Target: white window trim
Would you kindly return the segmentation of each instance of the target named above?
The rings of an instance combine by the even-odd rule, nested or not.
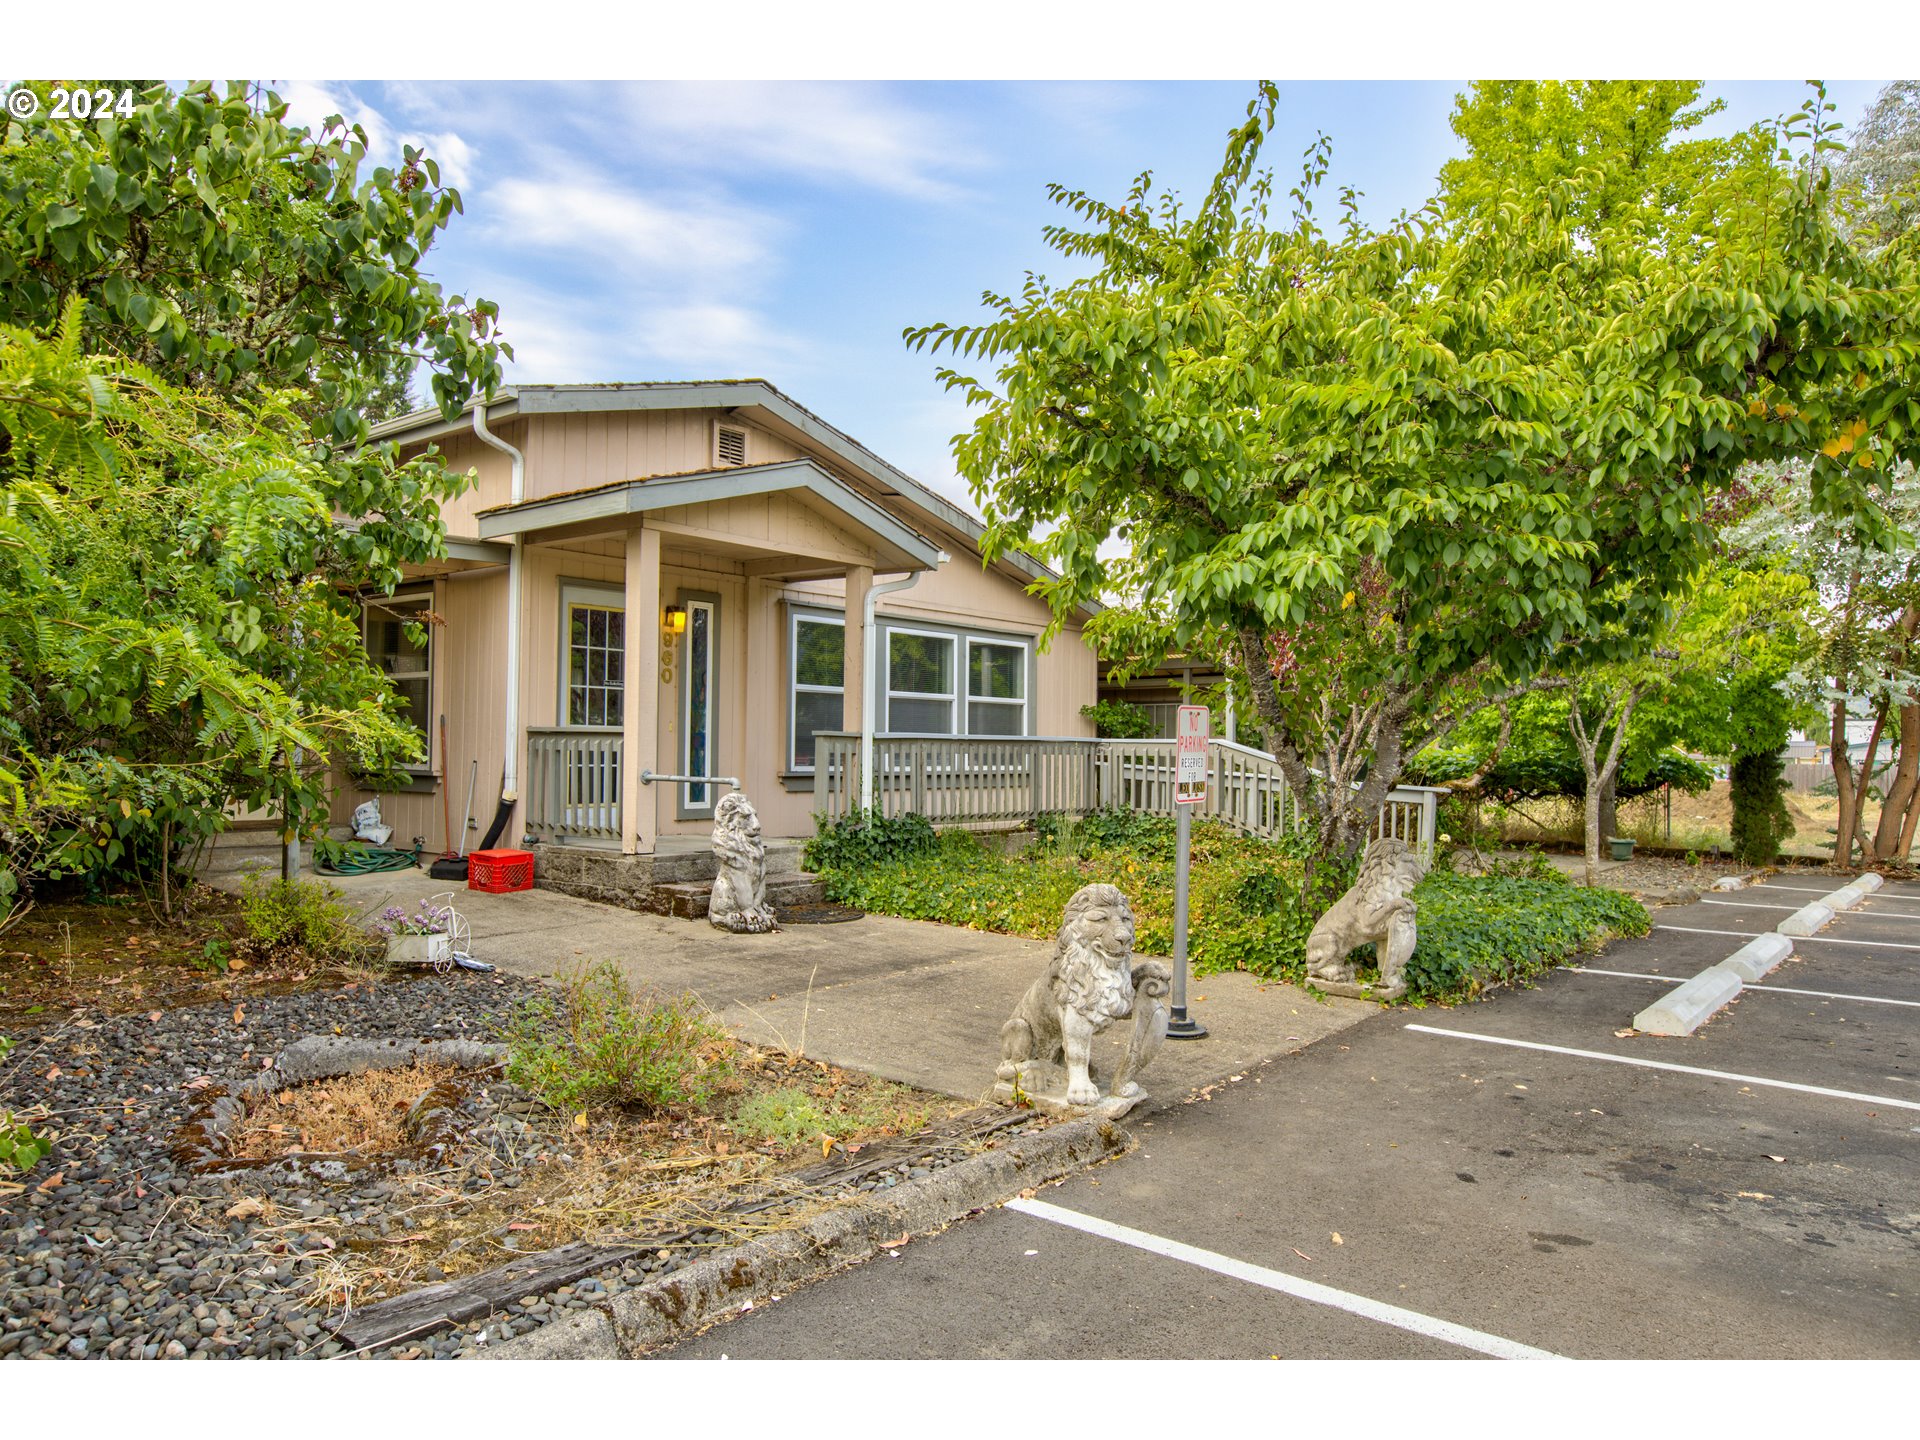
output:
[[[844,722],[846,689],[843,659],[843,683],[839,686],[827,686],[801,683],[798,679],[798,628],[803,623],[837,626],[842,630],[844,656],[845,617],[795,609],[789,615],[788,674],[789,680],[787,760],[791,774],[814,774],[817,765],[802,765],[797,762],[798,714],[798,697],[802,694],[837,694],[841,696]]]
[[[958,642],[966,637],[953,632],[924,630],[892,625],[887,632],[885,687],[886,710],[885,717],[886,733],[928,737],[965,735],[964,718],[956,714],[959,697],[956,692],[957,680],[955,668],[963,647]],[[933,692],[897,691],[891,685],[891,659],[894,637],[898,635],[909,635],[946,641],[948,647],[949,663],[948,689],[945,693]],[[950,728],[944,731],[911,731],[898,729],[892,725],[892,704],[896,697],[914,700],[946,700],[949,706]]]
[[[437,743],[432,722],[435,690],[435,639],[432,626],[427,624],[426,667],[424,672],[408,673],[410,681],[423,673],[427,683],[427,716],[419,717],[424,738],[425,757],[422,763],[397,767],[401,773],[418,777],[438,775],[435,765]],[[432,613],[435,600],[433,588],[422,589],[400,590],[389,596],[364,598],[362,602],[362,647],[369,660],[381,666],[371,647],[370,627],[376,611],[391,612],[401,606],[419,603],[424,612]],[[392,675],[381,667],[391,681]]]
[[[1020,724],[1014,735],[1024,736],[1029,733],[1028,712],[1031,665],[1031,652],[1026,641],[1011,639],[998,639],[985,635],[967,634],[966,639],[966,671],[969,689],[964,701],[970,710],[964,718],[964,734],[972,736],[970,707],[978,703],[1020,709]],[[1018,649],[1021,653],[1019,673],[1021,697],[1016,700],[987,696],[974,696],[971,692],[971,655],[975,646]]]
[[[584,722],[578,727],[574,727],[570,719],[570,613],[574,605],[619,612],[626,616],[625,588],[597,583],[562,579],[560,590],[557,670],[558,688],[556,717],[559,728],[616,728],[593,726]],[[622,680],[623,714],[628,681],[623,663]]]

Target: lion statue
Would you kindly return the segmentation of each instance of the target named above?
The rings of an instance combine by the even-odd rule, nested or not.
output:
[[[1394,999],[1406,993],[1405,966],[1417,947],[1416,904],[1409,896],[1426,871],[1425,861],[1402,840],[1383,836],[1368,844],[1355,884],[1317,921],[1306,943],[1307,976],[1347,993],[1360,994],[1351,951],[1365,942],[1375,942],[1380,984],[1369,992],[1377,998]]]
[[[1115,1078],[1114,1096],[1126,1099],[1144,1094],[1134,1080],[1165,1036],[1167,1011],[1158,998],[1166,995],[1172,972],[1162,961],[1132,961],[1135,921],[1125,894],[1110,884],[1089,884],[1068,901],[1047,971],[1028,990],[1001,1031],[1002,1057],[996,1072],[998,1080],[1011,1087],[1038,1062],[1066,1067],[1065,1102],[1070,1105],[1092,1105],[1101,1099],[1090,1056],[1092,1038],[1117,1020],[1132,1015],[1136,1022],[1127,1056]]]
[[[744,795],[733,791],[722,798],[717,805],[711,846],[718,866],[710,897],[709,918],[712,925],[737,933],[765,933],[777,929],[773,913],[765,898],[765,848],[756,811]]]

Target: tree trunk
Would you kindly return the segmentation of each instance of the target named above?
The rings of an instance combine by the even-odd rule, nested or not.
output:
[[[1900,707],[1898,749],[1895,770],[1887,789],[1874,839],[1875,856],[1877,860],[1904,863],[1910,846],[1915,797],[1920,794],[1920,704],[1905,704]]]
[[[1845,869],[1848,860],[1853,859],[1853,766],[1847,762],[1847,701],[1836,699],[1827,727],[1827,764],[1832,768],[1837,812],[1833,822],[1833,864],[1838,869]]]
[[[1618,835],[1617,773],[1603,781],[1599,797],[1598,820],[1603,840]]]
[[[1602,799],[1613,789],[1624,747],[1625,732],[1643,688],[1636,685],[1629,688],[1616,705],[1615,712],[1590,734],[1581,711],[1577,686],[1570,691],[1569,726],[1585,772],[1585,883],[1589,888],[1597,885],[1599,871]],[[1603,762],[1599,757],[1599,742],[1607,736],[1608,725],[1612,731]]]

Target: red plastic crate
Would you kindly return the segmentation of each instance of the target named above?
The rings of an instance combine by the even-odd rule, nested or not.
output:
[[[533,889],[534,885],[534,854],[517,848],[470,851],[468,889],[493,893],[508,893]]]

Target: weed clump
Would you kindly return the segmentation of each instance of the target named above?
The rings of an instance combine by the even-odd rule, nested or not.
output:
[[[500,1030],[509,1048],[507,1078],[554,1108],[574,1114],[594,1109],[634,1109],[650,1113],[703,1107],[731,1072],[733,1043],[692,995],[662,1001],[637,997],[615,964],[603,962],[576,971],[564,981],[561,995],[541,994],[521,1001]]]
[[[288,881],[251,874],[244,878],[239,911],[249,946],[257,960],[298,950],[322,964],[345,964],[366,959],[380,944],[360,928],[355,912],[331,887],[320,881]],[[209,944],[206,959],[224,970],[224,946],[218,952]]]

